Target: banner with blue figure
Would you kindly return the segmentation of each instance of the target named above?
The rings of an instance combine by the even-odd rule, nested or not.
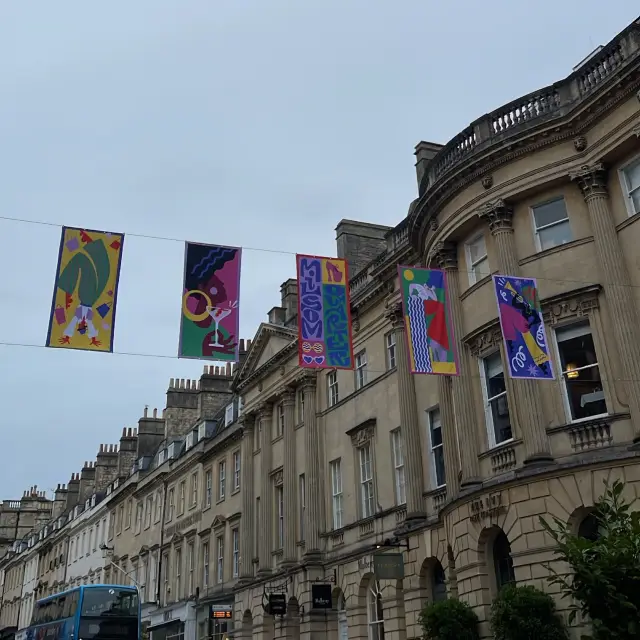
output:
[[[551,380],[555,378],[535,279],[494,274],[493,279],[501,327],[509,369],[510,377],[514,379],[544,379]]]

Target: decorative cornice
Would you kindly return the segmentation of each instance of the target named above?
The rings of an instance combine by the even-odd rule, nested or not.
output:
[[[432,258],[438,267],[439,268],[447,271],[456,270],[458,269],[458,262],[457,247],[454,242],[446,241],[440,241],[435,244],[432,253]]]
[[[511,205],[501,198],[492,202],[488,202],[478,209],[477,213],[479,217],[488,223],[490,231],[494,235],[503,231],[512,231],[513,209]]]
[[[220,515],[217,515],[214,519],[212,523],[212,529],[214,530],[218,530],[222,528],[226,525],[226,521],[227,522],[225,517]]]
[[[601,285],[591,285],[570,292],[561,294],[542,300],[543,317],[546,325],[554,325],[565,320],[589,315],[593,310],[599,308],[599,296],[602,290]]]
[[[271,475],[274,486],[278,487],[283,485],[283,468],[281,467],[271,472],[270,476]]]
[[[580,168],[569,173],[569,178],[577,184],[580,189],[586,202],[593,197],[605,197],[608,195],[607,184],[607,170],[602,162],[598,162],[591,165],[582,165]]]

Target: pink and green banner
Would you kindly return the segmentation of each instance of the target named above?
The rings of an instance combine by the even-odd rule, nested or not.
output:
[[[241,248],[193,243],[186,242],[185,247],[184,278],[179,347],[178,357],[234,362],[239,360],[239,305],[241,258]]]

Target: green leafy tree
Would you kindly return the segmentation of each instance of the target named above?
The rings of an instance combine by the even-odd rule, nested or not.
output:
[[[532,586],[521,586],[507,585],[501,589],[492,606],[490,619],[491,627],[495,640],[567,640],[568,634],[563,622],[557,613],[555,603],[551,596]]]
[[[429,603],[424,606],[419,616],[419,622],[423,628],[424,638],[431,640],[479,640],[478,619],[474,611],[468,604],[455,599],[448,599],[442,601]]]
[[[549,582],[560,587],[562,593],[574,601],[568,622],[573,623],[578,611],[590,619],[595,640],[628,640],[640,638],[640,512],[630,510],[631,506],[622,496],[624,485],[617,480],[611,486],[607,485],[603,496],[596,504],[593,514],[598,524],[598,534],[593,541],[574,534],[566,524],[554,517],[554,527],[541,518],[541,523],[557,543],[557,555],[569,565],[570,573],[561,574],[552,569]]]

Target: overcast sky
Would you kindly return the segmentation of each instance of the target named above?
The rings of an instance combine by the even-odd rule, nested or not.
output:
[[[540,0],[536,3],[403,0],[179,0],[43,1],[0,0],[0,215],[120,232],[306,253],[335,254],[335,226],[342,217],[393,225],[402,219],[416,193],[413,149],[420,139],[444,143],[479,116],[515,98],[560,79],[598,44],[605,44],[639,14],[637,0],[618,0],[605,5],[595,0]],[[123,426],[136,426],[145,405],[163,407],[169,377],[198,378],[203,364],[169,358],[177,353],[183,244],[129,236],[125,244],[119,293],[115,350],[170,356],[161,359],[0,345],[0,498],[15,498],[33,483],[46,490],[67,481],[86,459],[94,459],[99,443],[117,443]],[[0,342],[44,344],[61,228],[0,220]],[[251,338],[269,309],[279,303],[279,285],[296,272],[293,255],[245,250],[242,260],[241,334]]]

